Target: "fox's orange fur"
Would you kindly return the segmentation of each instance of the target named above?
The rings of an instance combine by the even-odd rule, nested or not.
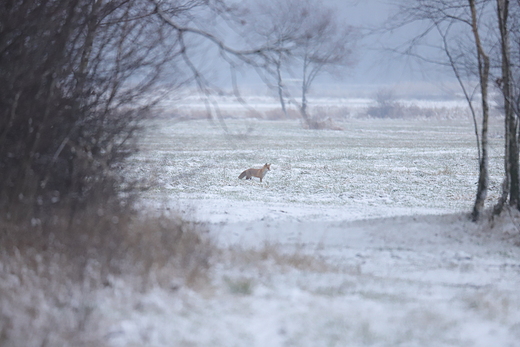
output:
[[[270,171],[270,165],[272,164],[266,164],[260,169],[255,169],[251,168],[246,170],[242,172],[238,178],[241,179],[245,177],[247,181],[247,179],[252,179],[252,177],[259,177],[261,183],[263,178],[266,175],[267,171]]]

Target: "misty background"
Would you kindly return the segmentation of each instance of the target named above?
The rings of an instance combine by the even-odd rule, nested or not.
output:
[[[399,16],[399,1],[377,0],[322,0],[323,5],[332,8],[339,19],[338,23],[352,26],[359,30],[360,39],[356,44],[353,57],[354,63],[351,67],[342,68],[340,74],[322,73],[317,77],[310,90],[310,96],[361,97],[373,98],[378,90],[389,89],[397,96],[407,98],[434,98],[461,99],[459,87],[453,77],[453,73],[449,68],[425,62],[418,58],[401,52],[414,37],[425,29],[425,25],[419,21],[405,25],[401,28],[389,28],[388,24],[394,16]],[[214,52],[214,54],[203,54],[200,65],[217,87],[231,91],[230,68],[228,63],[220,59],[218,52],[212,44],[201,42],[206,52]],[[270,95],[274,93],[262,80],[252,68],[245,66],[236,69],[240,91],[246,94],[257,93]],[[418,52],[440,62],[445,58],[437,46],[416,46]],[[226,35],[224,30],[220,32],[226,41],[233,43],[232,35]],[[286,77],[286,82],[291,83],[291,76]],[[299,81],[292,80],[295,86]],[[208,55],[213,58],[208,61]]]

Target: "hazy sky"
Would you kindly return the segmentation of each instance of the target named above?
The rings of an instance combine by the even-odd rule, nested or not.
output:
[[[414,59],[390,52],[388,48],[396,48],[404,39],[401,33],[395,32],[391,35],[382,36],[378,34],[370,35],[364,39],[358,53],[358,62],[350,75],[345,78],[345,83],[365,84],[394,83],[401,83],[411,81],[436,79],[439,74],[428,76],[428,70],[435,68],[431,66],[425,66]],[[347,23],[367,30],[381,27],[389,16],[396,13],[396,8],[387,0],[324,0],[325,3],[337,8],[340,15]],[[414,26],[407,26],[406,33],[413,37]]]
[[[361,86],[376,86],[384,85],[388,86],[419,82],[424,83],[436,83],[441,80],[453,77],[449,73],[443,74],[435,71],[437,67],[426,64],[422,64],[416,59],[390,52],[389,48],[398,46],[399,42],[403,42],[403,32],[411,38],[414,34],[414,26],[408,26],[405,31],[395,32],[385,35],[375,34],[365,37],[356,51],[356,64],[338,79],[325,74],[317,78],[313,86],[320,85],[326,86],[330,85]],[[370,29],[381,28],[390,15],[395,14],[397,9],[390,4],[391,0],[322,0],[324,4],[335,8],[341,19],[347,24],[363,28],[365,33]],[[246,77],[241,80],[247,84],[262,84],[260,79],[248,73]]]

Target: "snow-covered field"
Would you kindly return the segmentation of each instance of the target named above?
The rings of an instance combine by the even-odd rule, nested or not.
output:
[[[297,121],[226,120],[225,124],[213,124],[203,120],[180,122],[169,119],[153,121],[141,142],[143,151],[135,159],[135,173],[154,178],[154,186],[143,198],[143,209],[155,211],[179,211],[185,218],[206,223],[210,236],[221,250],[210,270],[211,284],[195,290],[176,284],[171,291],[161,288],[142,294],[116,287],[100,297],[100,327],[108,345],[118,346],[518,346],[520,339],[520,217],[508,214],[495,221],[492,232],[489,225],[470,223],[466,215],[472,206],[477,180],[477,156],[473,129],[469,119],[449,121],[352,120],[341,124],[343,131],[304,131]],[[496,201],[501,177],[501,126],[498,122],[492,126],[490,201]],[[240,172],[252,166],[260,166],[267,162],[273,165],[263,182],[238,180]]]
[[[134,165],[140,175],[155,178],[155,185],[144,199],[154,202],[187,203],[195,206],[202,219],[213,222],[241,219],[259,215],[261,210],[274,206],[278,209],[291,209],[297,215],[301,210],[306,219],[351,219],[420,213],[467,211],[471,209],[476,187],[478,162],[474,132],[471,120],[352,120],[339,124],[344,131],[318,131],[302,129],[298,121],[225,120],[225,124],[211,123],[205,120],[180,122],[162,119],[152,123],[146,136],[142,141],[142,150]],[[502,176],[502,150],[501,137],[502,127],[496,119],[491,129],[491,164],[490,191],[491,201],[496,200]],[[237,180],[239,173],[252,166],[261,167],[265,162],[273,164],[263,183]],[[218,211],[229,203],[232,214],[229,218]],[[250,204],[256,208],[241,208]]]

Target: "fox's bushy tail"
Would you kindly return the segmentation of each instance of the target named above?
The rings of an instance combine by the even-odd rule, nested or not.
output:
[[[245,177],[246,175],[246,171],[248,170],[243,171],[241,174],[240,174],[238,178],[241,179]]]

